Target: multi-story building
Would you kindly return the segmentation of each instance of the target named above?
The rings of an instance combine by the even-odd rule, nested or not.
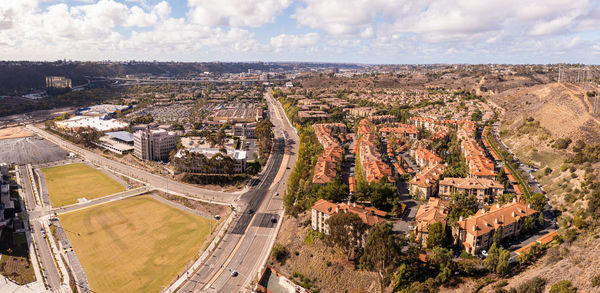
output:
[[[420,205],[415,217],[414,235],[416,236],[416,241],[424,245],[428,235],[429,224],[430,225],[440,222],[444,228],[447,225],[446,218],[449,212],[449,202],[440,198],[430,197],[427,203]]]
[[[442,159],[434,153],[427,149],[421,148],[419,148],[415,150],[411,150],[411,155],[414,156],[416,163],[420,166],[418,167],[424,168],[433,166],[442,162]]]
[[[522,232],[524,220],[527,218],[536,216],[538,212],[522,202],[518,202],[514,199],[513,202],[503,206],[498,204],[479,210],[476,214],[465,219],[461,217],[453,229],[452,233],[457,244],[461,245],[469,254],[476,255],[481,251],[489,248],[493,242],[494,234],[501,232],[499,239],[503,239],[508,237],[517,236]]]
[[[445,164],[438,164],[427,168],[416,174],[413,178],[409,183],[409,190],[413,195],[417,195],[422,198],[426,199],[433,195],[437,192],[438,182],[440,177],[443,173],[445,169]]]
[[[313,205],[311,221],[312,229],[327,235],[329,234],[329,227],[326,222],[327,219],[339,212],[350,212],[358,215],[362,221],[362,222],[371,227],[378,223],[384,222],[387,214],[386,212],[373,208],[364,206],[349,202],[337,204],[326,200],[320,199]]]
[[[504,191],[504,187],[499,181],[482,178],[459,178],[447,177],[439,182],[439,192],[440,196],[449,196],[453,193],[463,193],[467,195],[475,195],[479,201],[483,201],[485,199],[494,198],[503,193]]]
[[[318,140],[324,149],[323,154],[319,156],[315,165],[312,182],[316,184],[326,184],[334,180],[337,176],[338,167],[341,162],[344,151],[340,142],[345,141],[346,125],[339,123],[326,123],[322,124],[314,124],[313,127]]]
[[[234,135],[240,137],[244,137],[248,139],[252,139],[256,138],[255,134],[255,130],[257,125],[257,123],[238,123],[233,126]]]
[[[247,162],[247,152],[242,150],[237,150],[230,148],[221,149],[215,148],[186,148],[176,153],[174,164],[176,169],[181,172],[211,174],[232,174],[241,173],[246,170]],[[229,167],[223,157],[230,157],[232,163]],[[217,155],[223,155],[218,159],[212,159]]]
[[[169,160],[169,156],[171,151],[176,149],[178,136],[173,132],[169,132],[163,129],[156,130],[138,131],[134,133],[134,155],[139,158],[144,160],[161,161],[165,162]]]

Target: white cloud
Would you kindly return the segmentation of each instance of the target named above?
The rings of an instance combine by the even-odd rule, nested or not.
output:
[[[280,52],[286,49],[292,50],[309,47],[316,45],[320,40],[320,35],[317,33],[309,33],[301,35],[291,35],[283,34],[270,38],[270,45],[274,48],[276,52]]]
[[[188,6],[190,7],[189,16],[191,21],[196,24],[211,26],[254,27],[259,27],[265,24],[274,22],[276,16],[291,4],[291,0],[257,0],[253,1],[243,0],[188,0]]]

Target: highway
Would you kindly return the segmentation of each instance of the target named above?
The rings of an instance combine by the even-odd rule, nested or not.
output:
[[[55,292],[61,290],[61,278],[52,253],[46,238],[42,234],[42,225],[37,217],[32,217],[32,212],[29,213],[32,239],[34,242],[39,261],[42,268],[42,273],[46,278],[47,282],[46,282],[50,289]],[[22,190],[25,194],[25,201],[27,206],[27,210],[39,212],[42,208],[36,205],[32,184],[26,166],[18,166],[22,183]]]
[[[142,181],[155,188],[161,190],[167,190],[172,193],[189,196],[219,204],[232,204],[239,194],[216,191],[209,190],[197,187],[192,185],[174,181],[168,178],[158,175],[109,159],[97,154],[79,147],[55,135],[49,133],[32,125],[26,125],[27,129],[33,132],[55,144],[67,150],[81,155],[91,162],[104,167],[128,177]]]
[[[275,126],[275,144],[270,163],[258,183],[240,198],[240,206],[244,208],[232,224],[232,228],[225,235],[219,246],[202,266],[190,276],[189,280],[182,285],[178,292],[232,292],[249,291],[250,285],[257,277],[268,257],[276,236],[279,223],[283,214],[282,200],[287,180],[296,161],[299,138],[285,116],[280,104],[267,92],[265,96],[269,107],[271,120]],[[237,272],[237,276],[232,275],[233,271]]]

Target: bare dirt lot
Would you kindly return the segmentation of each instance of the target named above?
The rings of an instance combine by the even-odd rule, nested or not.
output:
[[[11,128],[0,129],[0,140],[7,139],[17,138],[28,137],[33,136],[33,134],[26,130],[22,127],[9,127]]]

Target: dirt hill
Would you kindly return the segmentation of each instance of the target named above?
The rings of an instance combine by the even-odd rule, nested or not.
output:
[[[514,130],[519,126],[524,118],[531,116],[536,120],[540,121],[540,126],[550,131],[553,138],[569,137],[574,140],[581,139],[588,143],[600,143],[600,109],[594,115],[593,110],[595,97],[588,97],[585,93],[598,89],[587,84],[557,83],[551,83],[528,87],[523,87],[512,89],[489,97],[493,102],[504,109],[504,119],[510,124],[510,128]],[[600,99],[597,106],[600,108]]]

